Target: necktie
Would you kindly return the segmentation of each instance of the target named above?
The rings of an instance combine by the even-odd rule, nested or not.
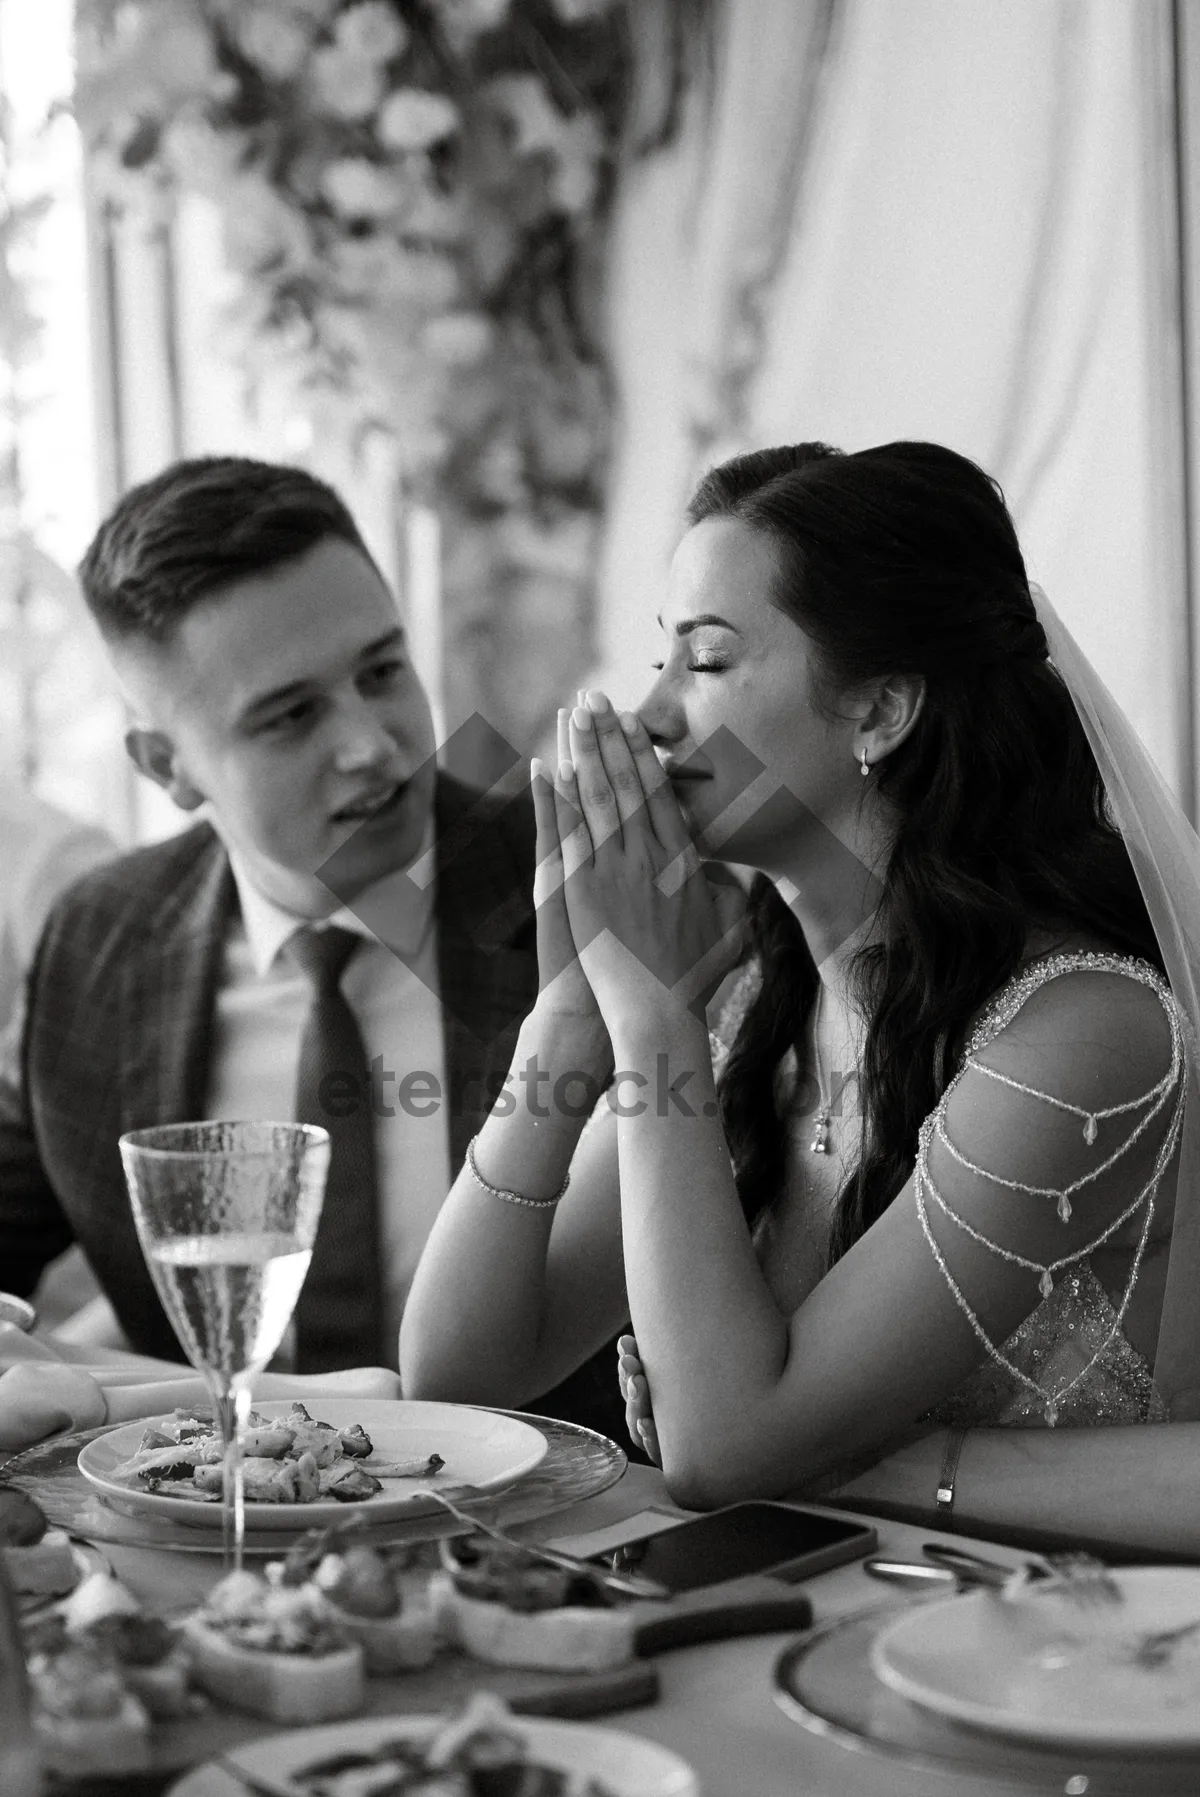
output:
[[[288,951],[313,983],[312,1001],[302,1033],[294,1115],[296,1121],[322,1125],[331,1136],[331,1160],[312,1262],[296,1308],[297,1371],[317,1372],[364,1364],[379,1364],[383,1358],[382,1303],[373,1125],[366,1054],[358,1023],[339,985],[342,969],[364,938],[332,925],[322,930],[304,928],[289,941]]]

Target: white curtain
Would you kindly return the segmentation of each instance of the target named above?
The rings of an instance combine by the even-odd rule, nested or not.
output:
[[[898,437],[934,438],[972,455],[1004,482],[1031,566],[1125,706],[1168,778],[1186,798],[1192,773],[1181,510],[1166,0],[860,0],[728,0],[722,11],[714,93],[696,96],[679,145],[626,176],[611,287],[612,340],[625,405],[600,603],[601,673],[623,701],[644,689],[661,583],[697,463],[746,445],[819,438],[850,449]]]

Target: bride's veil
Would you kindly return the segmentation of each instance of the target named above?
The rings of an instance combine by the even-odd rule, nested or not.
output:
[[[1200,1010],[1200,839],[1128,721],[1040,587],[1031,586],[1035,607],[1046,634],[1051,659],[1070,692],[1100,770],[1114,819],[1123,835],[1158,941],[1167,977],[1183,1016],[1188,1059],[1188,1088],[1181,1143],[1175,1212],[1154,1377],[1173,1421],[1200,1417]]]

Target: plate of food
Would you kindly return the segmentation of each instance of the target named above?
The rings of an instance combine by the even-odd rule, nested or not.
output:
[[[510,1416],[466,1406],[419,1401],[322,1399],[310,1407],[286,1400],[262,1401],[251,1414],[244,1461],[247,1528],[260,1531],[292,1531],[327,1525],[357,1509],[372,1523],[437,1509],[436,1490],[458,1498],[502,1490],[533,1471],[548,1452],[547,1436],[529,1423]],[[117,1428],[85,1444],[78,1456],[79,1471],[111,1507],[129,1516],[156,1516],[219,1532],[222,1520],[223,1450],[211,1412],[199,1406]]]
[[[962,1725],[1041,1744],[1114,1749],[1156,1747],[1171,1751],[1200,1748],[1200,1567],[1135,1567],[1112,1570],[1110,1601],[1083,1601],[1068,1588],[1050,1581],[1014,1584],[999,1591],[978,1591],[915,1607],[883,1628],[872,1645],[871,1668],[886,1686],[908,1700]]]
[[[232,1750],[226,1757],[227,1772],[218,1761],[195,1769],[173,1788],[170,1797],[242,1797],[247,1785],[288,1797],[360,1797],[369,1792],[453,1793],[455,1797],[693,1797],[699,1797],[696,1777],[684,1759],[655,1743],[608,1727],[514,1716],[500,1700],[488,1693],[477,1693],[458,1713],[447,1715],[394,1715],[284,1733]]]

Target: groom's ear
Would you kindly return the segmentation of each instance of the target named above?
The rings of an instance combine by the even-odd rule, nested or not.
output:
[[[178,807],[186,811],[195,810],[205,802],[205,795],[194,786],[183,771],[177,749],[170,736],[163,731],[136,725],[127,730],[124,740],[126,751],[139,772],[165,790]]]

